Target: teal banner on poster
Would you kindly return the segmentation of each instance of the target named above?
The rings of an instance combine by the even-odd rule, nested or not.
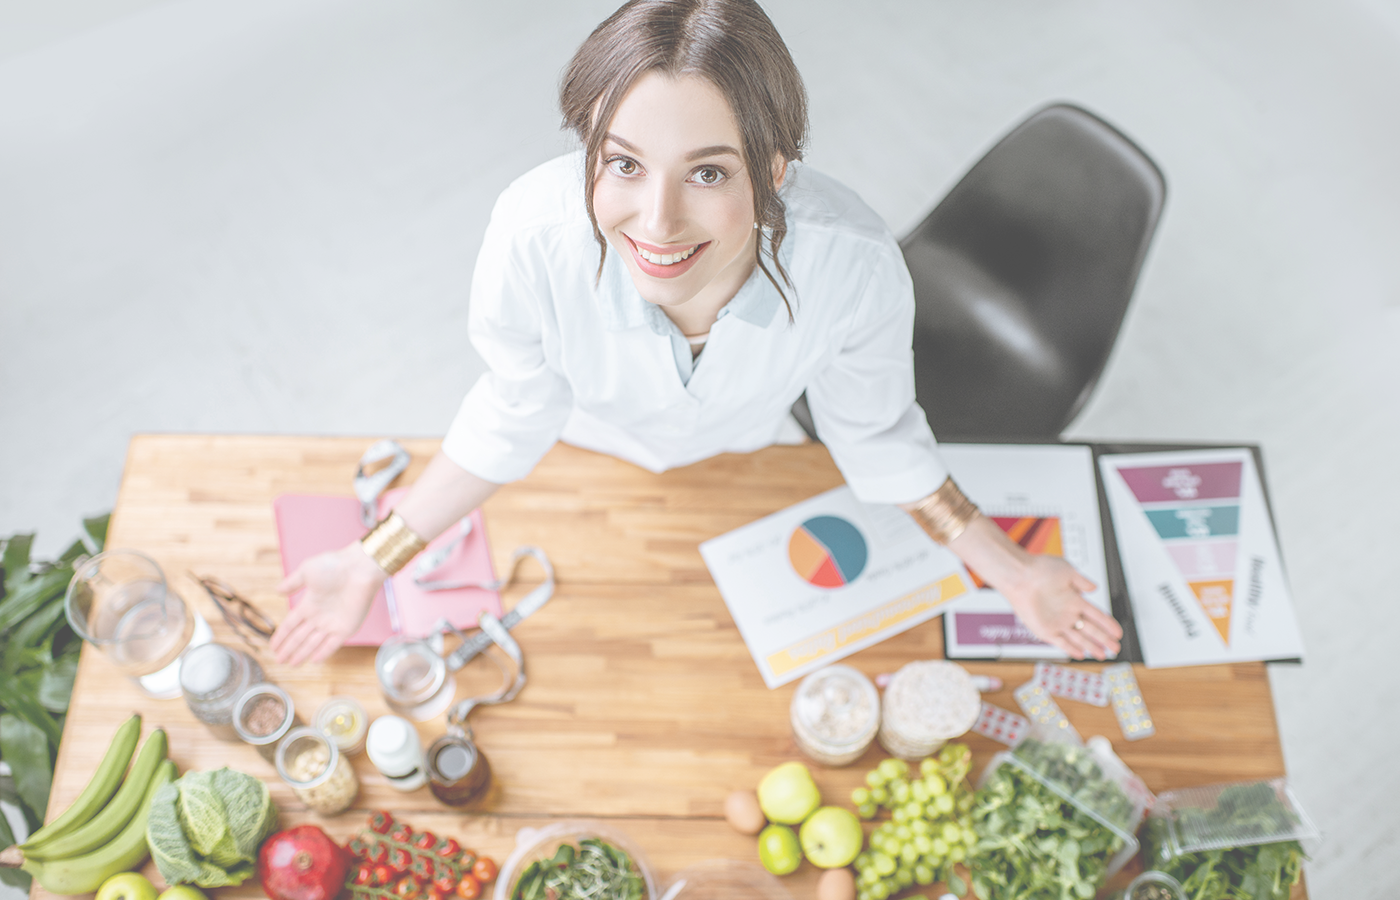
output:
[[[1188,538],[1202,538],[1238,535],[1239,526],[1239,505],[1230,505],[1203,507],[1199,506],[1144,510],[1158,535],[1165,540]]]

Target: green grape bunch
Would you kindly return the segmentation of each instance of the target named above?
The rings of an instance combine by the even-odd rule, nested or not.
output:
[[[889,811],[891,817],[877,825],[869,837],[868,846],[855,860],[857,900],[884,900],[913,885],[925,886],[944,881],[960,897],[967,889],[952,867],[966,859],[978,840],[970,822],[974,796],[966,781],[971,767],[971,751],[965,744],[945,744],[936,757],[921,759],[916,773],[903,759],[887,758],[866,774],[866,786],[855,789],[850,797],[862,819],[874,819],[882,808]]]

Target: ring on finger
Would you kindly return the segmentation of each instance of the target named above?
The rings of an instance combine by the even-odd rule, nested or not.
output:
[[[1074,623],[1072,627],[1077,631],[1082,631],[1085,627],[1085,620],[1081,615]]]

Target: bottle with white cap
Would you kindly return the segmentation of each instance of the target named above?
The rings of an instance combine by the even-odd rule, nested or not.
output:
[[[427,779],[422,743],[414,726],[404,718],[392,715],[385,715],[376,719],[369,728],[366,741],[367,754],[376,767],[387,779],[390,786],[401,791],[412,791],[424,785]]]

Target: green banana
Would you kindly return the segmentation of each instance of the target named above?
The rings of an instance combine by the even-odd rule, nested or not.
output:
[[[112,875],[137,869],[149,855],[146,839],[146,825],[153,797],[158,789],[176,778],[177,771],[174,761],[167,759],[160,762],[137,812],[111,842],[88,853],[73,857],[50,860],[26,859],[22,867],[46,890],[56,894],[71,895],[94,892]]]
[[[71,832],[86,823],[101,810],[119,787],[140,735],[142,717],[138,713],[133,715],[119,727],[107,752],[87,785],[77,799],[60,816],[38,830],[20,847],[27,853],[42,847],[54,839]]]
[[[27,859],[52,860],[78,856],[109,843],[139,809],[160,762],[167,758],[167,736],[163,729],[157,727],[147,739],[132,764],[130,772],[113,798],[99,813],[83,825],[36,848],[24,851]]]

